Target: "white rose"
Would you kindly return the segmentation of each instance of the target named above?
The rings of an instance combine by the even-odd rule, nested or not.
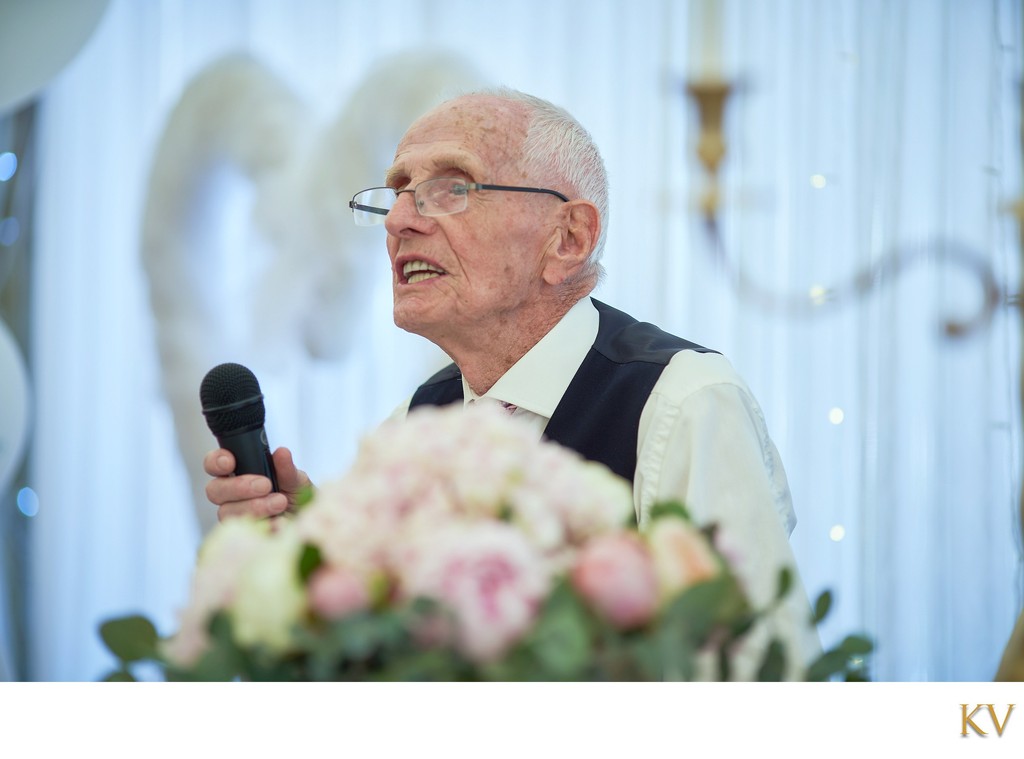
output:
[[[243,646],[262,645],[273,651],[286,650],[289,645],[292,629],[298,623],[306,608],[306,595],[299,576],[299,560],[302,544],[294,531],[285,529],[266,542],[261,551],[250,557],[238,581],[234,599],[229,609],[234,625],[235,638]]]

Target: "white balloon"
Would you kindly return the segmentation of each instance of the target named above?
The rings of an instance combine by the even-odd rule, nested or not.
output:
[[[0,72],[0,115],[14,111],[49,83],[76,55],[95,30],[107,7],[109,0],[3,0],[0,4]]]

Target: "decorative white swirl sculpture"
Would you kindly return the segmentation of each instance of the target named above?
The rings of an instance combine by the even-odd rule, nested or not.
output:
[[[256,59],[241,55],[224,58],[202,70],[185,88],[158,141],[151,170],[142,233],[142,253],[155,317],[163,386],[172,410],[178,446],[189,474],[202,533],[216,521],[215,509],[205,500],[202,458],[214,442],[199,408],[198,389],[205,372],[221,361],[253,362],[258,366],[281,366],[310,357],[338,359],[349,349],[369,287],[366,266],[384,252],[367,253],[355,230],[347,204],[354,192],[380,179],[403,132],[412,121],[448,94],[481,86],[482,79],[464,60],[444,52],[414,51],[386,60],[370,72],[332,122],[321,126],[293,90]]]

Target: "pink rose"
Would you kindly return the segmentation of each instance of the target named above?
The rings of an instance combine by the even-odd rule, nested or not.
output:
[[[308,586],[309,602],[314,612],[327,619],[338,619],[368,608],[370,603],[370,597],[363,579],[347,568],[334,566],[324,566],[317,570],[310,578]]]
[[[662,598],[667,600],[690,586],[713,577],[720,572],[720,565],[706,537],[692,525],[678,518],[663,518],[655,521],[648,534],[648,543],[653,560]]]
[[[538,608],[548,589],[548,571],[542,557],[520,532],[507,524],[487,522],[450,525],[421,535],[415,545],[403,557],[399,571],[404,597],[425,596],[439,601],[454,617],[456,643],[460,651],[473,661],[484,662],[498,658],[525,634],[533,622]]]
[[[635,533],[617,532],[597,537],[586,544],[579,554],[571,576],[573,584],[586,600],[605,618],[620,629],[630,629],[644,625],[653,617],[658,605],[658,588],[652,561],[642,540]]]

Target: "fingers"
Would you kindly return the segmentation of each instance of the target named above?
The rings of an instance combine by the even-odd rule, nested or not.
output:
[[[299,501],[300,496],[311,484],[307,474],[295,467],[290,450],[282,447],[273,453],[274,464],[280,493],[271,492],[272,486],[270,479],[259,475],[246,474],[234,476],[235,459],[226,449],[217,449],[208,453],[203,460],[204,470],[213,478],[206,485],[206,496],[218,509],[218,520],[240,516],[249,516],[259,518],[276,517],[290,511]]]
[[[272,488],[269,478],[258,475],[242,475],[236,476],[217,476],[206,484],[206,496],[214,504],[220,506],[237,501],[244,501],[269,495]]]
[[[209,452],[204,458],[203,463],[204,469],[207,474],[214,477],[231,475],[234,472],[235,464],[234,458],[230,451],[220,448]]]
[[[289,509],[289,500],[284,494],[271,492],[272,486],[270,478],[251,474],[234,476],[235,459],[231,453],[224,449],[217,449],[205,455],[203,463],[204,469],[212,478],[207,484],[205,489],[208,500],[218,507],[218,519],[247,515],[259,518],[272,517]]]
[[[272,493],[267,496],[239,501],[231,501],[218,506],[218,520],[223,521],[230,518],[246,516],[258,518],[277,518],[282,514],[286,513],[289,507],[288,499],[282,493]]]
[[[290,507],[289,498],[284,494],[271,492],[271,483],[268,478],[258,475],[216,476],[206,486],[206,497],[218,507],[218,517],[221,521],[226,518],[246,515],[258,518],[274,516],[282,513]]]

